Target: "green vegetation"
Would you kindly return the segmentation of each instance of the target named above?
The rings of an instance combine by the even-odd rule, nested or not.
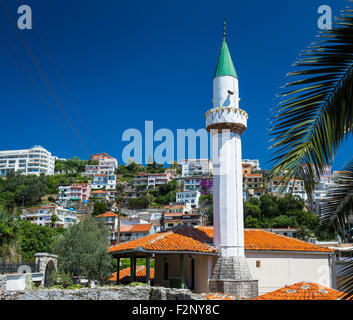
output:
[[[112,259],[108,251],[108,243],[107,239],[108,235],[108,230],[106,226],[96,223],[94,218],[90,218],[71,226],[60,236],[56,238],[53,244],[53,252],[58,255],[58,270],[79,278],[84,277],[90,280],[102,281],[110,277],[113,271],[112,266]]]
[[[35,259],[34,254],[38,252],[47,252],[52,253],[51,246],[55,237],[62,233],[64,229],[56,228],[52,228],[45,226],[40,226],[32,224],[28,221],[16,220],[13,215],[2,212],[0,215],[0,256],[11,261],[18,261],[21,257],[27,262],[34,261]]]
[[[253,198],[249,201],[244,201],[244,216],[245,222],[244,224],[246,228],[285,228],[289,227],[296,228],[302,228],[300,234],[305,240],[311,232],[312,235],[316,232],[319,222],[319,218],[313,213],[305,211],[304,201],[298,197],[287,195],[282,198],[272,196],[268,194],[264,194],[260,199]]]
[[[94,200],[94,206],[92,215],[94,216],[102,214],[108,211],[108,206],[106,202],[107,201],[101,200]]]
[[[99,164],[99,161],[95,160],[82,160],[77,157],[73,157],[75,158],[64,160],[56,160],[55,163],[55,172],[58,172],[66,174],[73,173],[80,173],[85,171],[85,166],[88,165],[95,165]]]
[[[43,174],[39,176],[31,175],[26,176],[18,173],[9,172],[5,179],[0,179],[0,205],[6,212],[15,213],[17,208],[31,206],[40,204],[43,196],[50,194],[57,194],[59,191],[59,185],[62,185],[74,183],[88,183],[88,178],[80,176],[78,173],[74,173],[65,175],[61,174],[60,175],[46,176]],[[53,201],[53,197],[49,197]]]
[[[130,259],[128,258],[121,258],[120,261],[121,263],[120,270],[122,270],[126,268],[130,267]],[[141,265],[146,266],[146,259],[141,258],[137,258],[136,261],[136,266],[137,266]],[[154,259],[150,259],[150,268],[153,269],[155,265],[155,261]],[[116,265],[115,263],[114,267]]]

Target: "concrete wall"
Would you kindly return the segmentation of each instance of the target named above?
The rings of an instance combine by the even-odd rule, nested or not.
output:
[[[335,277],[336,277],[334,268],[331,268],[332,259],[329,255],[309,254],[298,254],[292,253],[288,254],[284,253],[266,253],[246,252],[246,256],[250,270],[253,279],[258,280],[259,291],[259,295],[276,290],[285,286],[286,285],[291,285],[298,282],[311,282],[334,288],[335,286]]]

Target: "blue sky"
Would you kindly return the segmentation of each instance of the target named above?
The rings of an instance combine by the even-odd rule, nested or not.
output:
[[[176,129],[205,128],[204,113],[211,108],[212,90],[212,80],[221,44],[223,28],[223,19],[227,18],[227,40],[239,78],[241,106],[249,114],[248,129],[243,135],[243,157],[260,159],[262,168],[270,168],[271,155],[268,131],[271,114],[270,109],[278,103],[274,98],[285,81],[285,75],[301,50],[316,39],[318,17],[317,10],[320,5],[330,5],[335,16],[348,4],[348,0],[306,0],[200,1],[74,0],[0,0],[0,27],[5,33],[40,89],[41,95],[36,89],[4,37],[0,33],[0,104],[2,112],[0,149],[26,148],[36,144],[44,146],[55,155],[66,158],[77,156],[83,159],[96,152],[106,152],[121,161],[121,153],[127,143],[122,141],[122,135],[125,129],[136,128],[143,132],[145,120],[154,120],[154,129],[167,128],[176,133]],[[23,4],[32,6],[33,22],[45,44],[74,102],[74,107],[62,86],[34,29],[21,31],[67,115],[63,114],[28,55],[6,16],[7,12],[1,4],[6,1],[12,15],[17,19],[17,7]],[[336,157],[334,168],[339,169],[351,155],[352,141],[345,144]],[[47,99],[55,115],[44,101],[43,96]]]

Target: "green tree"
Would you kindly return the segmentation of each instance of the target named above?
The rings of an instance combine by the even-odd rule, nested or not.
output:
[[[96,223],[93,217],[71,226],[59,237],[57,237],[53,244],[53,250],[58,256],[58,269],[77,277],[86,277],[90,280],[95,280],[100,281],[108,278],[112,273],[112,259],[108,252],[109,243],[108,242],[108,230],[106,226]]]
[[[25,261],[34,261],[34,254],[38,252],[45,252],[52,253],[51,246],[53,242],[55,236],[61,233],[63,230],[59,228],[55,229],[45,226],[40,226],[33,224],[28,221],[20,221],[18,228],[17,240],[19,245],[20,251]]]
[[[254,218],[260,218],[261,216],[261,210],[260,205],[257,205],[251,202],[246,201],[245,200],[243,204],[244,208],[244,216],[245,218],[249,216],[253,217]]]
[[[261,228],[261,224],[258,218],[255,218],[249,215],[250,216],[247,216],[244,223],[244,227],[247,228],[254,228],[256,229]]]
[[[95,200],[94,203],[93,213],[92,213],[94,216],[102,214],[106,212],[107,212],[108,208],[106,201],[100,200]]]
[[[261,212],[264,217],[270,218],[275,217],[280,215],[280,210],[277,202],[277,198],[268,194],[264,194],[260,199],[261,203]]]

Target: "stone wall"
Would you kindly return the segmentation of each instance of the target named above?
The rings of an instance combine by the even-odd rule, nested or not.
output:
[[[131,287],[125,286],[127,287],[103,287],[92,289],[85,288],[73,290],[49,289],[28,290],[20,292],[15,292],[7,293],[6,291],[0,292],[0,299],[3,300],[206,300],[206,294],[193,294],[190,290],[184,289],[174,289],[161,287],[141,286]]]

